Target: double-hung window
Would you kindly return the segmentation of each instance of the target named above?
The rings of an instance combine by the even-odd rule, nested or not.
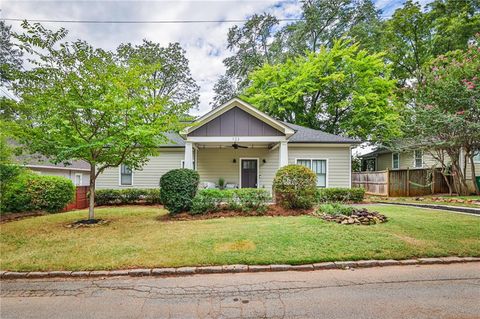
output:
[[[323,187],[323,188],[327,186],[327,160],[313,159],[297,159],[297,164],[300,165],[305,166],[313,170],[317,176],[317,187]]]
[[[131,186],[133,183],[133,173],[131,169],[127,165],[123,164],[121,164],[120,171],[120,185],[129,186]]]
[[[400,154],[398,153],[392,153],[392,168],[395,169],[399,169],[400,165]]]
[[[422,168],[423,166],[423,151],[421,150],[415,150],[414,153],[414,167],[417,168]]]
[[[75,176],[74,182],[75,186],[81,186],[82,184],[82,174],[80,173],[76,173]]]

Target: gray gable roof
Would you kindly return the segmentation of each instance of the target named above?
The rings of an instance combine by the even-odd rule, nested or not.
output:
[[[290,123],[285,122],[283,123],[295,130],[295,134],[289,138],[289,143],[340,143],[357,144],[361,143],[361,141],[354,139],[332,134],[319,130],[317,130]]]

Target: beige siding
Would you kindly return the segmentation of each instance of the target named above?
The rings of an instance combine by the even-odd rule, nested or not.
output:
[[[393,168],[392,167],[392,153],[388,153],[386,154],[382,154],[378,155],[377,160],[377,168],[376,170],[380,171]]]
[[[96,189],[102,189],[111,188],[115,189],[128,188],[155,188],[159,187],[160,177],[170,170],[182,167],[181,166],[181,162],[184,158],[184,149],[161,150],[158,156],[151,157],[148,163],[140,170],[133,171],[133,186],[119,186],[119,169],[118,167],[106,169],[97,179],[96,184]]]
[[[239,149],[235,150],[231,148],[205,148],[198,150],[197,160],[198,162],[198,170],[202,182],[207,182],[218,183],[219,178],[223,178],[226,183],[231,183],[239,185],[240,181],[240,158],[259,158],[259,187],[267,189],[271,191],[274,177],[278,168],[279,158],[278,149],[272,150],[265,148],[259,148]],[[236,162],[233,162],[234,158]]]
[[[378,155],[377,160],[377,170],[393,169],[392,160],[392,153],[382,154]],[[398,155],[400,155],[400,169],[414,168],[414,157],[413,152],[402,152]],[[423,168],[429,168],[437,164],[437,162],[430,154],[424,153],[423,158]]]
[[[52,169],[42,168],[30,167],[28,168],[42,175],[46,175],[59,176],[64,177],[69,179],[73,182],[75,183],[75,174],[82,174],[82,184],[79,186],[88,186],[89,184],[89,173],[84,171],[80,171],[59,169]]]
[[[351,176],[350,165],[350,150],[349,146],[341,147],[293,147],[289,146],[289,164],[295,164],[295,159],[327,159],[328,162],[327,167],[327,183],[328,187],[350,187]]]

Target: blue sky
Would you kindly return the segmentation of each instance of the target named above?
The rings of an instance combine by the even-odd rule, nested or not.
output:
[[[264,0],[238,0],[208,1],[202,0],[176,1],[20,1],[3,0],[1,18],[81,20],[210,20],[243,19],[255,13],[269,12],[279,18],[294,17],[300,15],[300,2],[291,0],[284,1]],[[180,42],[182,47],[186,50],[193,76],[201,88],[201,102],[198,109],[193,111],[194,114],[202,114],[210,109],[209,103],[213,96],[213,85],[218,77],[225,72],[222,60],[232,54],[226,47],[227,32],[233,23],[183,24],[73,24],[47,23],[46,27],[53,28],[65,27],[70,31],[68,39],[72,40],[80,38],[89,42],[95,46],[113,50],[121,43],[139,43],[145,38],[166,45],[170,42]],[[384,11],[383,16],[389,16],[405,1],[395,0],[376,0],[376,6]],[[20,30],[18,22],[10,22],[15,30]],[[420,0],[421,4],[432,0]]]

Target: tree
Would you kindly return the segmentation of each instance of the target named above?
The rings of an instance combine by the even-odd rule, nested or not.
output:
[[[181,47],[179,43],[171,43],[166,47],[162,47],[158,44],[144,39],[141,45],[134,46],[129,43],[120,45],[117,50],[119,56],[125,64],[134,59],[139,60],[148,65],[158,65],[158,68],[151,73],[152,88],[150,93],[152,98],[163,97],[168,96],[171,103],[178,105],[185,105],[189,107],[198,105],[199,99],[199,87],[196,83],[191,74],[188,60],[185,56],[185,52]]]
[[[221,75],[217,82],[215,84],[213,88],[215,95],[212,102],[210,104],[212,108],[216,108],[222,105],[227,102],[231,99],[237,96],[239,92],[236,84],[234,80],[226,75]]]
[[[322,47],[318,53],[311,53],[306,56],[288,60],[284,63],[272,65],[268,64],[250,74],[251,85],[246,89],[244,98],[263,111],[279,119],[336,134],[342,134],[371,141],[384,140],[398,133],[397,123],[399,119],[393,94],[394,82],[389,76],[389,69],[384,63],[380,54],[371,54],[346,41],[336,41],[331,48]]]
[[[409,137],[411,148],[418,148],[431,149],[439,153],[444,153],[448,156],[455,187],[459,194],[464,195],[469,193],[465,174],[467,162],[472,166],[472,178],[476,193],[480,194],[478,186],[475,182],[475,176],[474,155],[480,148],[480,48],[477,41],[464,51],[458,50],[440,56],[424,67],[423,74],[424,80],[416,85],[413,92],[415,102],[409,112],[405,135]]]
[[[12,35],[11,26],[6,25],[4,21],[0,21],[0,83],[2,86],[7,84],[9,82],[15,77],[13,73],[20,70],[22,66],[22,53],[12,42]]]
[[[184,114],[192,105],[187,102],[179,103],[174,92],[166,92],[160,95],[151,95],[168,77],[161,81],[152,79],[152,75],[163,67],[158,63],[148,63],[137,57],[126,59],[108,51],[94,48],[84,41],[60,42],[68,32],[64,29],[49,31],[39,24],[31,25],[24,21],[23,26],[26,32],[18,37],[23,49],[30,54],[35,65],[31,70],[21,72],[14,88],[19,97],[22,111],[16,121],[16,135],[20,142],[32,152],[44,155],[54,162],[67,162],[71,160],[84,160],[90,164],[89,220],[94,220],[95,179],[107,168],[117,166],[123,163],[133,169],[139,168],[148,161],[148,157],[157,154],[159,144],[165,141],[165,132],[176,131],[183,127],[180,114]]]

